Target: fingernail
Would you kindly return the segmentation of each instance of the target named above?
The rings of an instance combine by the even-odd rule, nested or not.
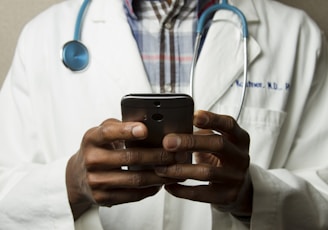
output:
[[[132,129],[132,133],[134,137],[141,138],[145,136],[145,134],[144,130],[141,126],[137,125],[139,126],[134,126]]]
[[[175,150],[180,146],[181,142],[181,138],[177,136],[168,136],[166,137],[165,137],[164,141],[166,142],[164,143],[167,150]]]

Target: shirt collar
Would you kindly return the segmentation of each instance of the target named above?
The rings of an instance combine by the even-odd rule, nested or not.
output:
[[[133,0],[124,0],[124,5],[126,12],[127,10],[128,15],[134,18],[137,18],[135,12],[135,8],[133,4]]]
[[[259,19],[254,5],[253,0],[247,0],[249,1],[241,0],[229,0],[231,4],[235,6],[241,10],[245,16],[248,22],[249,21],[258,21]],[[130,17],[137,19],[136,12],[136,6],[135,4],[139,1],[129,0],[123,0],[125,9]],[[200,0],[198,6],[198,10],[199,14],[204,11],[204,10],[219,0]],[[152,1],[162,1],[160,0],[149,0]]]
[[[135,19],[137,19],[137,5],[138,0],[132,1],[134,0],[124,0],[124,6],[126,11],[129,16]],[[200,13],[203,9],[208,7],[216,2],[218,0],[202,0],[201,2],[200,0],[197,8]],[[148,0],[151,1],[166,1],[164,0]]]

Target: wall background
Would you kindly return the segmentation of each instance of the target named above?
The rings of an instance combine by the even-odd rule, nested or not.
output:
[[[64,1],[62,0],[0,0],[0,52],[1,56],[0,61],[0,86],[1,86],[10,66],[17,41],[17,39],[24,25],[32,18],[40,12],[52,4]],[[304,9],[314,18],[325,32],[328,36],[328,21],[327,17],[328,13],[328,0],[278,0],[290,5]]]
[[[57,3],[64,0],[0,0],[0,55],[0,86],[1,86],[10,66],[17,41],[20,33],[23,27],[28,21],[34,17],[40,12],[48,7],[52,4]]]

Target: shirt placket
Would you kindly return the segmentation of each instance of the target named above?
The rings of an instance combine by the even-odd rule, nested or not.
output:
[[[168,8],[168,4],[164,1],[159,5],[163,8],[160,10],[154,8],[155,12],[164,13],[158,17],[160,25],[160,30],[159,43],[160,45],[159,52],[160,60],[159,58],[160,88],[160,93],[173,93],[176,91],[177,65],[177,55],[176,42],[175,40],[177,27],[176,26],[177,17],[180,11],[183,4],[183,0],[177,0],[172,2],[172,6]]]

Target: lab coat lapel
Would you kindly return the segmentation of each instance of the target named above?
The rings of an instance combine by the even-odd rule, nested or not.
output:
[[[107,72],[105,74],[113,78],[116,84],[126,93],[134,93],[141,92],[146,93],[151,92],[151,88],[138,49],[137,45],[133,36],[125,15],[123,5],[121,0],[114,0],[110,1],[106,0],[95,0],[90,7],[89,12],[92,25],[89,30],[94,30],[91,34],[91,41],[90,45],[94,45],[96,54],[91,56],[99,66],[98,71],[102,70]],[[98,44],[94,44],[95,36],[97,36]],[[104,44],[106,44],[106,51],[104,51]]]
[[[208,32],[196,66],[194,83],[195,85],[194,96],[196,109],[210,109],[228,90],[236,79],[242,76],[244,65],[244,47],[243,40],[239,26],[240,24],[239,19],[236,15],[229,11],[222,10],[216,13],[213,19],[215,21],[211,26]],[[255,39],[250,36],[248,40],[248,66],[253,62],[256,57],[260,54],[261,50]],[[243,6],[238,6],[244,13],[248,21],[254,22],[258,20],[255,9],[252,7],[243,8]],[[234,3],[237,5],[243,2],[235,0]]]

